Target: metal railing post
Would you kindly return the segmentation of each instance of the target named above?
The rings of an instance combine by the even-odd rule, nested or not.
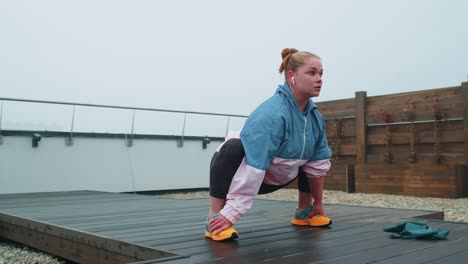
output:
[[[3,142],[2,128],[2,124],[3,110],[3,100],[1,101],[0,110],[0,144],[4,143]]]
[[[181,139],[177,140],[177,146],[179,147],[183,147],[184,141],[185,126],[186,122],[186,114],[185,112],[184,117],[183,126],[181,135]]]
[[[133,145],[133,139],[134,129],[135,113],[135,109],[133,109],[133,115],[132,119],[131,132],[129,138],[125,138],[127,139],[127,143],[126,141],[128,147],[134,146]]]
[[[75,107],[76,107],[74,104],[73,108],[71,124],[70,132],[69,136],[65,138],[65,145],[68,146],[72,146],[73,144],[73,131],[74,127],[75,111]]]
[[[228,115],[227,120],[227,124],[226,128],[225,137],[227,137],[229,130],[230,121],[230,117]]]

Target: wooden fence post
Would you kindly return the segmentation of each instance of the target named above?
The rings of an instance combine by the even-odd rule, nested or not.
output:
[[[367,155],[366,151],[367,147],[367,132],[366,109],[366,100],[367,96],[365,91],[360,91],[355,93],[355,99],[356,133],[356,165],[365,164],[367,161]],[[349,193],[356,191],[356,176],[358,177],[360,176],[355,174],[355,164],[347,164],[346,169],[346,191]]]
[[[462,86],[462,89],[464,97],[464,144],[464,152],[465,166],[468,166],[468,82],[463,82],[461,86]]]
[[[348,164],[347,162],[346,167],[346,192],[350,193],[354,193],[355,191],[355,179],[354,164]]]
[[[366,139],[367,137],[367,133],[366,110],[366,92],[360,91],[355,93],[355,103],[356,125],[356,160],[357,164],[365,164],[367,159],[366,155],[367,143]]]
[[[457,192],[458,198],[464,197],[468,197],[468,177],[467,173],[468,171],[466,165],[461,164],[457,164],[455,169],[455,173]]]
[[[463,115],[464,121],[464,153],[465,165],[456,165],[456,178],[457,190],[459,197],[468,197],[468,139],[468,82],[464,82],[461,84],[464,97],[464,117]]]

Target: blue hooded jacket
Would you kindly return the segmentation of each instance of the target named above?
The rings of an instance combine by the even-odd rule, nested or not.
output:
[[[330,167],[331,152],[328,146],[325,128],[325,120],[318,110],[314,102],[310,99],[304,112],[301,111],[287,83],[279,86],[275,94],[256,108],[248,118],[241,131],[240,138],[245,151],[245,157],[235,174],[232,181],[226,199],[226,204],[220,213],[234,224],[242,216],[251,208],[254,199],[262,183],[274,185],[284,185],[297,177],[300,166],[308,178],[324,176]]]
[[[317,108],[314,102],[310,99],[305,112],[301,112],[297,103],[288,85],[286,83],[277,88],[275,95],[271,97],[259,106],[248,118],[241,132],[240,137],[246,153],[246,160],[248,165],[265,171],[269,166],[271,161],[276,157],[284,159],[305,160],[311,161],[331,159],[331,152],[328,146],[325,130],[325,122],[323,117]]]

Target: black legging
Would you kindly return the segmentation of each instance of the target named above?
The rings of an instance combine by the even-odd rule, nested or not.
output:
[[[244,149],[240,139],[234,138],[226,141],[218,152],[215,152],[212,158],[210,166],[210,196],[221,199],[226,199],[231,182],[245,155]],[[300,166],[297,177],[298,179],[298,189],[302,192],[310,193],[310,189],[305,174]],[[273,185],[262,183],[258,194],[264,194],[273,192],[284,187],[294,180],[293,180],[283,185]]]

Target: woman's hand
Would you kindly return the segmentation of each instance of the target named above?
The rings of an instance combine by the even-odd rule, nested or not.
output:
[[[219,234],[220,233],[225,230],[229,228],[233,225],[229,220],[222,215],[220,214],[218,214],[218,216],[211,220],[210,223],[210,230],[213,235]]]

